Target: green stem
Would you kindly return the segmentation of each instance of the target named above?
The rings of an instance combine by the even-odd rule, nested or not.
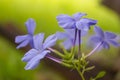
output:
[[[82,79],[83,80],[85,80],[84,75],[81,73],[83,72],[81,72],[77,69],[78,72]]]
[[[74,45],[71,49],[71,56],[70,56],[73,60],[75,53],[75,47]]]
[[[62,46],[64,45],[59,46],[61,47],[64,53],[64,54],[68,54],[67,50]]]
[[[85,74],[81,72],[78,67],[74,64],[75,67],[82,79],[83,80],[85,80],[84,75]]]
[[[72,68],[73,66],[69,64],[62,62],[61,64],[69,68]]]
[[[51,48],[46,48],[49,50],[55,53],[59,56],[63,58],[65,56],[63,54],[56,50]]]

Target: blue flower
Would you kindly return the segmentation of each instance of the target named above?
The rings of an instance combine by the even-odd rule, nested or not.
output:
[[[116,40],[117,35],[111,32],[103,32],[102,29],[96,26],[94,29],[94,30],[96,34],[97,35],[92,36],[91,38],[92,42],[96,43],[94,44],[103,43],[100,45],[104,48],[109,49],[110,47],[109,43],[110,44],[111,44],[116,47],[120,46],[120,45]]]
[[[33,47],[34,47],[33,44],[33,40],[34,30],[36,26],[36,24],[34,20],[30,18],[31,19],[27,19],[29,20],[25,23],[28,33],[27,35],[16,36],[15,41],[15,43],[21,43],[17,46],[17,50],[18,49],[22,47],[24,47],[30,43],[30,46]]]
[[[55,35],[50,35],[43,43],[44,38],[44,34],[42,33],[39,34],[33,37],[34,47],[34,48],[30,50],[26,53],[22,59],[22,61],[27,62],[27,65],[25,67],[26,70],[33,69],[37,67],[41,59],[43,59],[49,52],[50,54],[50,50],[47,50],[47,48],[49,48],[54,45],[55,45],[57,39]]]
[[[58,24],[63,28],[66,29],[75,29],[78,28],[76,29],[81,30],[88,31],[90,27],[90,26],[94,25],[98,22],[95,20],[94,20],[86,18],[81,18],[87,14],[83,13],[77,13],[72,16],[73,17],[66,15],[63,14],[58,16],[57,17]]]
[[[80,50],[81,42],[81,38],[82,34],[87,33],[90,28],[90,26],[94,25],[98,22],[95,20],[94,20],[87,18],[81,18],[87,14],[84,13],[77,13],[72,16],[73,17],[66,15],[63,14],[58,16],[57,17],[58,24],[61,25],[59,26],[65,29],[72,29],[72,32],[69,34],[73,36],[71,37],[75,37],[71,39],[70,37],[65,37],[69,39],[66,39],[63,43],[64,47],[67,49],[71,48],[72,46],[76,45],[77,42],[79,46],[79,52]]]
[[[61,44],[66,48],[64,49],[69,49],[74,46],[75,34],[75,30],[73,29],[65,29],[65,32],[58,32],[56,33],[56,37],[61,40],[63,40],[65,41]],[[78,41],[79,43],[79,34],[78,36],[77,34],[76,41],[75,45],[78,46],[79,45]],[[81,31],[81,36],[83,36],[88,32],[83,31],[82,33]],[[78,34],[78,32],[76,33]]]

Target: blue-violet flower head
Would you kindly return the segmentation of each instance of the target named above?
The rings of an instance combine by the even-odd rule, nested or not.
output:
[[[51,53],[49,52],[51,51],[46,49],[54,45],[55,45],[57,39],[55,35],[54,34],[49,36],[43,43],[44,38],[44,34],[42,33],[39,34],[34,36],[33,39],[34,44],[34,48],[30,50],[26,53],[22,59],[22,61],[27,62],[27,65],[25,67],[26,70],[33,69],[37,67],[41,59],[42,59],[49,53]]]
[[[66,48],[64,49],[69,49],[74,46],[75,34],[75,30],[73,29],[63,29],[66,31],[62,32],[58,32],[57,31],[56,36],[59,40],[63,40],[65,41],[61,44]],[[79,44],[79,40],[78,42],[79,38],[79,34],[78,36],[77,34],[76,39],[75,46],[78,46]],[[81,36],[83,36],[88,32],[85,31],[81,31]],[[76,33],[78,34],[78,32]]]
[[[95,20],[94,20],[87,18],[81,18],[87,14],[84,13],[77,13],[72,16],[73,17],[66,15],[63,14],[58,16],[57,17],[58,24],[61,25],[59,26],[65,29],[72,29],[85,30],[86,31],[90,29],[90,26],[94,25],[98,22]]]
[[[24,47],[29,44],[31,44],[29,45],[33,48],[34,47],[33,44],[33,38],[34,32],[36,25],[35,21],[31,18],[30,19],[29,18],[25,24],[28,32],[28,34],[24,35],[16,36],[15,41],[15,43],[21,43],[17,46],[17,50],[18,49],[22,47]]]
[[[101,41],[102,43],[102,47],[108,49],[110,48],[110,45],[108,44],[111,44],[116,47],[120,46],[120,45],[116,40],[117,35],[111,32],[103,32],[101,28],[96,26],[95,25],[94,30],[96,34],[97,35],[95,35],[91,37],[91,41],[92,41],[96,44],[100,43]]]

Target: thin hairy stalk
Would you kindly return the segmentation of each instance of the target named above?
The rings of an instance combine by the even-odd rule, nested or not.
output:
[[[78,54],[78,59],[80,57],[81,53],[81,30],[79,30],[78,33],[78,39],[79,37],[78,41],[79,45]]]
[[[65,56],[63,54],[56,50],[51,48],[46,48],[49,50],[53,52],[59,56],[63,58]]]
[[[48,54],[46,57],[47,58],[58,63],[70,68],[74,66],[71,65],[66,63],[60,59],[54,57]]]
[[[85,80],[84,74],[80,71],[78,67],[74,64],[74,66],[79,74],[82,80]]]
[[[46,58],[50,58],[49,59],[56,62],[60,64],[62,61],[62,60],[54,57],[48,54],[47,53]]]
[[[77,69],[78,72],[82,79],[83,80],[85,80],[84,75],[81,73],[83,72],[81,72]]]
[[[75,46],[76,42],[77,35],[77,31],[79,30],[75,29],[75,35],[73,43],[73,46]]]
[[[71,49],[71,57],[74,58],[75,51],[75,47],[77,35],[77,29],[75,29],[75,35],[72,48]]]
[[[87,57],[93,54],[102,44],[102,42],[100,42],[91,52],[86,55],[86,57]]]

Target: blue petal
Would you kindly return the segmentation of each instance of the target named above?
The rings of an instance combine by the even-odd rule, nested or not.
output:
[[[94,25],[98,22],[97,21],[92,19],[87,18],[83,18],[79,21],[84,24],[88,24],[90,26]]]
[[[81,36],[85,36],[88,32],[89,31],[82,30],[81,32]]]
[[[24,35],[20,36],[16,36],[15,39],[15,43],[19,43],[22,42],[28,38],[28,35]]]
[[[34,33],[34,32],[36,25],[35,21],[31,18],[30,19],[29,18],[25,24],[27,28],[28,32],[28,33],[33,35]]]
[[[113,46],[118,47],[120,46],[120,43],[117,42],[113,40],[109,40],[107,41],[113,45]]]
[[[65,32],[67,36],[66,35],[66,39],[70,38],[68,39],[74,39],[75,37],[75,29],[65,29]],[[71,35],[71,33],[72,33],[72,34]]]
[[[55,35],[55,34],[51,35],[45,40],[45,41],[43,45],[44,49],[48,48],[54,45],[55,45],[57,38]]]
[[[39,33],[41,34],[36,35],[33,37],[34,45],[35,49],[39,49],[37,50],[42,49],[44,37],[44,33]]]
[[[111,32],[105,32],[105,37],[108,39],[113,39],[117,37],[117,35]]]
[[[98,21],[86,18],[84,18],[80,19],[80,20],[76,22],[76,25],[77,29],[82,30],[88,31],[90,28],[90,26],[95,25],[97,22]]]
[[[76,24],[77,29],[80,30],[88,31],[90,26],[86,23],[85,23],[80,20],[81,21],[77,21]]]
[[[58,32],[56,36],[58,39],[74,39],[75,37],[75,29],[65,29],[65,32]],[[72,33],[72,34],[71,35],[71,33]]]
[[[69,39],[66,40],[62,43],[66,50],[67,49],[68,50],[69,49],[73,46],[73,42]]]
[[[36,48],[34,46],[33,37],[32,36],[30,40],[29,41],[29,45],[30,43],[31,48]]]
[[[75,20],[71,17],[67,15],[58,15],[60,16],[56,16],[58,17],[56,18],[58,22],[59,25],[63,28],[67,29],[71,28],[75,28]]]
[[[94,30],[98,36],[101,36],[99,37],[104,38],[104,33],[100,27],[95,26],[94,29]]]
[[[91,27],[91,25],[95,25],[97,22],[97,20],[90,19],[86,18],[83,18],[82,21],[89,24]]]
[[[110,47],[110,46],[105,40],[102,45],[103,45],[103,48],[109,49]]]
[[[18,49],[22,47],[25,47],[29,42],[29,40],[26,40],[24,41],[17,46],[17,50]]]
[[[39,52],[35,49],[32,49],[30,50],[26,53],[22,59],[22,61],[27,62],[31,60],[29,59],[31,59],[37,55],[38,53]]]
[[[103,41],[101,37],[97,36],[93,36],[90,38],[90,42],[92,42],[96,44],[98,44],[98,43]]]
[[[68,36],[65,32],[64,32],[57,32],[56,35],[57,39],[61,39],[59,40],[64,39]]]
[[[68,37],[74,39],[75,37],[75,29],[65,29],[66,37],[67,39]],[[88,31],[82,30],[81,31],[81,36],[85,36],[86,35]],[[77,30],[77,34],[78,36],[78,32]]]
[[[77,21],[81,19],[81,18],[87,14],[84,13],[77,13],[73,15],[73,18]]]
[[[33,69],[37,67],[41,59],[43,59],[46,55],[47,54],[51,52],[48,50],[43,51],[42,53],[40,53],[29,61],[25,67],[25,70]]]

